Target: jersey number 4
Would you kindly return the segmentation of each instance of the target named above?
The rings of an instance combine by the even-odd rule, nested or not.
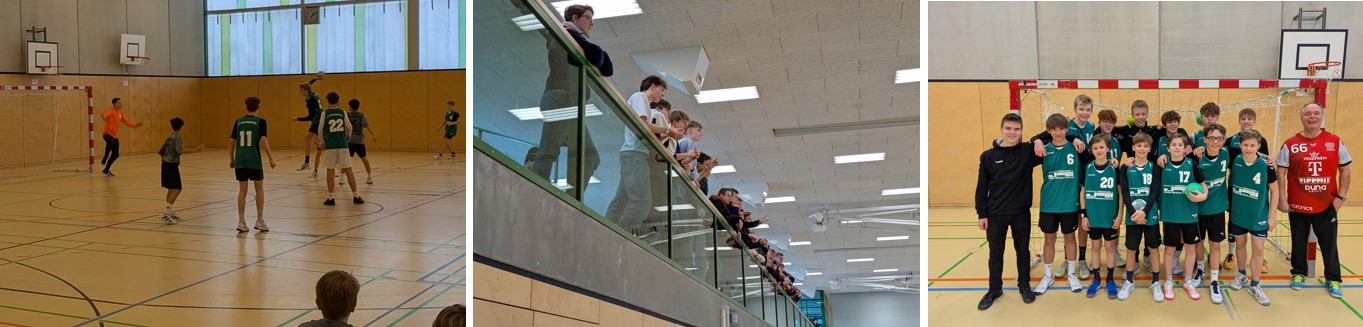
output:
[[[239,131],[238,140],[238,147],[251,147],[253,143],[253,137],[252,139],[253,131]]]
[[[328,122],[329,127],[328,128],[328,132],[344,132],[344,120],[332,120]]]

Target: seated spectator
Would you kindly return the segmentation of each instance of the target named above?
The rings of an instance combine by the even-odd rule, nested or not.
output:
[[[354,311],[357,305],[357,299],[360,285],[357,279],[348,272],[337,270],[333,270],[323,275],[318,281],[315,288],[316,296],[315,303],[323,315],[323,319],[309,321],[299,325],[299,327],[354,327],[348,323],[348,318]]]
[[[465,319],[465,307],[461,304],[456,304],[445,308],[439,313],[433,322],[432,327],[465,327],[466,324]]]

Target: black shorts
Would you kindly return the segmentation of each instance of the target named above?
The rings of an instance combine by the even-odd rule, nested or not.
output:
[[[1040,213],[1039,226],[1042,232],[1046,234],[1055,234],[1058,230],[1063,234],[1069,234],[1074,233],[1078,226],[1078,222],[1079,216],[1078,212],[1072,212],[1068,213]]]
[[[317,135],[317,130],[319,126],[319,122],[315,121],[312,121],[308,130],[309,134]]]
[[[1117,239],[1119,235],[1119,230],[1116,228],[1109,228],[1091,227],[1088,233],[1089,240],[1098,240],[1100,237],[1106,241],[1112,241]]]
[[[236,177],[239,182],[245,182],[249,180],[254,181],[263,181],[263,169],[250,169],[236,168],[235,171]]]
[[[348,143],[349,148],[350,156],[353,157],[357,155],[361,158],[367,158],[367,153],[366,149],[365,144]]]
[[[182,189],[182,185],[180,173],[178,168],[180,163],[170,163],[162,161],[161,170],[161,183],[163,188],[174,190],[178,190]]]
[[[1231,235],[1237,237],[1249,234],[1257,238],[1262,238],[1266,239],[1268,236],[1267,229],[1253,231],[1235,224],[1231,224],[1229,230]]]
[[[1158,248],[1161,244],[1161,236],[1158,226],[1150,225],[1126,225],[1127,229],[1127,236],[1125,244],[1128,250],[1134,251],[1139,250],[1143,238],[1146,248]]]
[[[1194,244],[1202,239],[1198,223],[1177,223],[1163,222],[1164,246],[1178,246],[1184,244]]]
[[[1226,230],[1224,229],[1226,225],[1226,212],[1208,215],[1199,215],[1199,228],[1202,232],[1204,237],[1212,242],[1223,242],[1226,238]]]

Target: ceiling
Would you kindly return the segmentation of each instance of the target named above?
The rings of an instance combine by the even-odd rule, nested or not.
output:
[[[917,1],[779,0],[735,1],[709,0],[640,0],[644,14],[598,19],[590,37],[610,54],[617,70],[612,79],[622,93],[632,91],[645,75],[629,54],[703,45],[711,60],[703,90],[756,86],[761,95],[760,99],[702,104],[672,86],[664,98],[705,126],[699,149],[736,168],[738,172],[713,175],[709,191],[734,186],[755,204],[763,201],[763,190],[772,196],[796,196],[795,202],[748,206],[749,211],[772,217],[769,226],[758,233],[784,247],[790,271],[800,277],[806,269],[823,275],[805,277],[803,289],[830,289],[829,282],[838,278],[919,274],[918,226],[871,223],[827,224],[827,231],[813,232],[808,216],[821,209],[852,211],[856,209],[919,204],[918,195],[881,196],[881,190],[920,187],[919,83],[894,84],[895,71],[919,67],[919,5]],[[497,106],[502,110],[537,106],[544,79],[543,41],[522,41],[521,32],[510,20],[518,12],[475,5],[474,107]],[[848,122],[855,126],[844,131],[775,137],[772,129],[807,127]],[[834,165],[833,156],[885,152],[885,161]],[[496,120],[477,124],[515,131],[516,121],[511,115],[479,115],[475,121]],[[856,128],[856,123],[890,119],[901,121],[898,127]],[[911,235],[910,240],[876,241],[878,236]],[[598,176],[612,169],[614,158],[604,158]],[[917,220],[917,214],[894,214],[880,218]],[[872,291],[844,283],[836,291]],[[789,247],[787,240],[810,241],[812,245]],[[847,263],[851,258],[875,258],[875,262]],[[891,273],[871,273],[875,269],[900,269]],[[520,85],[531,85],[530,90],[515,90]],[[524,54],[538,49],[538,56]]]

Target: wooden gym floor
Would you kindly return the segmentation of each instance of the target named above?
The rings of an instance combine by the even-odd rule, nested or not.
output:
[[[1195,326],[1226,325],[1287,325],[1308,322],[1330,325],[1355,325],[1363,323],[1363,315],[1358,312],[1363,301],[1363,233],[1363,207],[1346,207],[1340,217],[1340,254],[1342,267],[1344,298],[1336,299],[1329,296],[1323,287],[1323,277],[1308,279],[1307,288],[1295,292],[1289,288],[1290,266],[1285,257],[1271,250],[1271,245],[1265,243],[1269,272],[1261,278],[1271,306],[1260,306],[1245,290],[1235,291],[1225,288],[1226,300],[1220,305],[1212,305],[1205,281],[1200,291],[1202,299],[1193,301],[1176,285],[1176,300],[1156,304],[1151,297],[1149,272],[1143,268],[1137,276],[1136,289],[1127,301],[1109,300],[1103,288],[1095,298],[1087,298],[1083,292],[1071,293],[1063,276],[1059,276],[1049,291],[1030,304],[1022,303],[1016,285],[1015,252],[1009,239],[1004,258],[1004,295],[987,311],[978,311],[976,306],[988,287],[988,250],[984,232],[978,229],[973,208],[930,208],[928,247],[933,255],[929,257],[929,308],[932,325],[990,325],[1005,322],[1023,325],[1039,325],[1063,316],[1068,321],[1103,321],[1117,324],[1158,325],[1169,324]],[[1056,268],[1064,263],[1063,243],[1057,246]],[[1235,274],[1234,270],[1222,270],[1220,277],[1227,285]],[[1033,285],[1040,279],[1043,269],[1040,264],[1032,269]],[[1037,212],[1033,210],[1033,238],[1043,237],[1036,225]],[[1281,233],[1287,236],[1286,215],[1279,215]],[[1118,241],[1120,253],[1124,254],[1125,229]],[[1123,267],[1118,267],[1117,284],[1121,285]],[[1317,274],[1323,274],[1323,263],[1318,261]],[[1290,241],[1284,237],[1281,244],[1290,249]],[[1089,264],[1095,265],[1093,254],[1090,247]],[[1229,248],[1223,243],[1223,255]]]
[[[197,325],[238,326],[292,326],[321,317],[314,304],[314,283],[329,270],[351,271],[363,285],[350,323],[359,326],[429,325],[441,308],[466,301],[465,161],[433,160],[427,152],[370,152],[375,184],[364,185],[363,164],[354,159],[360,195],[368,201],[363,206],[350,203],[348,186],[338,184],[336,207],[322,206],[326,193],[325,179],[308,179],[308,172],[296,171],[303,157],[299,150],[275,151],[280,167],[265,172],[267,232],[236,233],[236,184],[225,149],[184,155],[181,167],[185,189],[175,208],[184,221],[170,227],[159,220],[165,194],[159,183],[159,158],[153,154],[125,155],[114,166],[115,177],[66,173],[0,180],[0,326],[174,326]],[[254,224],[254,204],[247,200],[247,224]]]

